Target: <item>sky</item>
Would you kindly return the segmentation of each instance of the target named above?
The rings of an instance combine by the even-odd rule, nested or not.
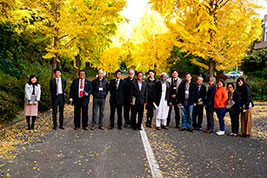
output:
[[[143,13],[146,8],[150,6],[147,3],[150,1],[148,0],[127,0],[127,7],[125,7],[121,13],[124,17],[125,17],[130,21],[128,25],[127,24],[128,32],[127,36],[129,36],[133,27],[137,24],[142,16]],[[259,17],[263,18],[266,13],[267,15],[267,1],[265,0],[256,0],[256,2],[257,4],[265,7],[265,9],[258,9],[257,12],[259,15]]]

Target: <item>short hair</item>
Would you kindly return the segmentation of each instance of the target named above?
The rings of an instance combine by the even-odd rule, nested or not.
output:
[[[62,73],[61,69],[57,68],[55,69],[54,70],[54,75],[57,71],[61,71],[59,72]]]
[[[103,71],[104,74],[104,70],[102,69],[98,69],[97,74],[99,71]]]
[[[147,73],[148,75],[150,72],[154,73],[155,76],[156,74],[156,72],[154,70],[150,69],[149,70]]]
[[[135,70],[134,69],[130,69],[129,68],[128,73],[131,71],[133,71],[135,74]]]
[[[143,73],[142,72],[137,72],[136,76],[137,76],[141,73],[143,76]]]
[[[177,69],[173,69],[172,71],[171,69],[171,74],[173,74],[173,72],[177,72],[179,74],[178,70]]]
[[[190,72],[186,72],[184,75],[185,78],[187,75],[188,75],[192,76]]]
[[[209,76],[209,79],[213,80],[214,83],[216,83],[216,78],[211,76],[210,78]]]
[[[217,85],[220,81],[223,85],[224,88],[225,84],[225,83],[223,79],[218,79],[217,81]]]
[[[234,83],[232,82],[228,82],[227,85],[227,89],[229,85],[232,85],[233,89],[235,89]]]
[[[122,73],[121,70],[117,70],[116,72],[115,70],[115,75],[117,75],[117,73]]]
[[[205,79],[201,76],[197,76],[197,81],[200,77],[203,81]]]
[[[81,72],[84,72],[86,74],[84,70],[79,70],[78,74],[79,76]]]

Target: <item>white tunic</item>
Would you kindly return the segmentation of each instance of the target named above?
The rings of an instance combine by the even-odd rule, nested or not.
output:
[[[159,107],[158,105],[158,109],[156,113],[156,119],[160,119],[162,120],[167,119],[168,115],[169,109],[168,103],[166,99],[166,89],[167,91],[166,83],[162,84],[162,92]]]

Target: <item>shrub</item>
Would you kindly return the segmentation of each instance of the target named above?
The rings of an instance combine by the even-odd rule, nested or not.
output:
[[[249,83],[251,88],[251,92],[253,100],[262,101],[267,101],[267,81],[264,79],[259,79],[255,81]]]

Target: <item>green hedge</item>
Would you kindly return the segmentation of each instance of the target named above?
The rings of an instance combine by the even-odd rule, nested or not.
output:
[[[267,101],[267,80],[265,79],[258,79],[258,80],[250,82],[251,91],[253,100],[262,101]]]

